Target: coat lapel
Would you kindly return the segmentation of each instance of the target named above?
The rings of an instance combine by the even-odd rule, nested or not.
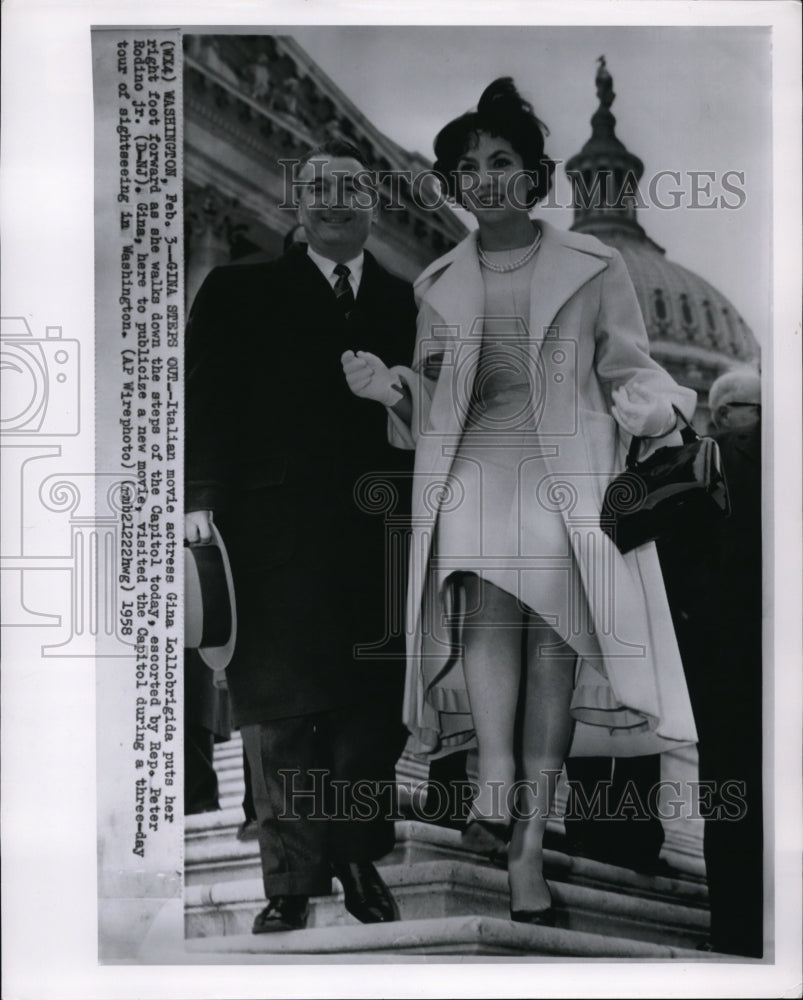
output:
[[[272,300],[278,294],[285,295],[289,289],[298,301],[299,308],[303,307],[306,311],[333,310],[336,300],[331,286],[320,270],[307,253],[307,244],[296,243],[291,246],[277,262],[281,267],[278,280],[279,292],[274,288],[266,289],[266,294],[269,298],[267,308],[273,308]]]
[[[366,249],[364,252],[362,276],[355,301],[355,305],[366,308],[377,298],[378,286],[382,273],[376,260]]]
[[[424,298],[445,323],[454,328],[454,339],[465,340],[470,336],[481,339],[481,321],[484,311],[484,287],[476,248],[477,236],[476,230],[452,251],[452,262],[426,293]]]
[[[432,402],[431,414],[432,424],[445,441],[456,441],[459,437],[465,417],[478,361],[482,337],[482,319],[484,312],[484,288],[476,248],[476,233],[473,233],[452,251],[452,262],[422,297],[433,312],[435,318],[446,326],[447,330],[430,330],[429,335],[438,342],[435,351],[446,351],[447,360],[443,365]]]
[[[542,234],[542,243],[536,258],[531,288],[529,324],[530,337],[539,354],[543,346],[546,331],[552,324],[561,308],[582,286],[607,267],[607,258],[576,250],[570,243],[571,235],[562,233],[547,223],[541,222]]]
[[[477,233],[476,229],[439,264],[446,268],[423,294],[423,299],[449,329],[445,342],[451,340],[455,346],[454,363],[444,367],[433,399],[432,414],[434,426],[450,438],[459,433],[476,371],[482,337],[482,319],[485,309],[484,283],[477,253]],[[536,257],[530,296],[529,335],[533,346],[533,361],[539,363],[545,336],[561,308],[581,287],[607,267],[609,258],[602,247],[600,256],[575,247],[573,234],[561,232],[541,220],[542,243]]]
[[[542,244],[537,254],[533,273],[529,321],[531,338],[539,342],[543,340],[544,328],[550,325],[561,308],[582,286],[607,267],[609,257],[578,250],[573,244],[572,235],[563,233],[547,223],[541,222]],[[445,324],[455,327],[455,338],[465,340],[469,337],[481,339],[481,323],[475,322],[484,315],[484,286],[476,249],[477,235],[476,230],[452,251],[451,262],[424,294],[424,299],[442,317]]]

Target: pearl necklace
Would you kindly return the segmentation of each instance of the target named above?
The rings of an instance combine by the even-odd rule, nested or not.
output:
[[[481,265],[490,270],[497,273],[506,273],[514,271],[522,267],[530,261],[540,246],[542,231],[538,229],[533,242],[526,250],[522,256],[517,260],[503,264],[499,264],[488,259],[479,242],[477,243],[478,254]]]

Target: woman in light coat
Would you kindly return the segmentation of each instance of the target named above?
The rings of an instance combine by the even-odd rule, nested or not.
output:
[[[530,217],[531,208],[549,191],[554,164],[544,157],[544,128],[507,77],[488,86],[476,110],[448,123],[435,140],[436,168],[477,221],[478,229],[424,271],[415,285],[419,314],[413,367],[388,369],[374,354],[345,352],[342,361],[351,390],[388,406],[392,442],[416,450],[405,715],[414,750],[433,757],[476,746],[479,776],[466,839],[474,832],[509,840],[508,865],[512,919],[541,924],[554,920],[549,889],[543,875],[543,835],[557,777],[567,754],[617,756],[656,753],[697,739],[655,548],[651,543],[622,556],[598,527],[605,486],[621,470],[630,434],[653,438],[655,445],[675,443],[675,406],[691,418],[696,394],[677,385],[652,359],[636,296],[620,255],[592,237],[563,232]]]

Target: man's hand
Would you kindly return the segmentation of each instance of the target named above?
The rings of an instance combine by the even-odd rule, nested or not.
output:
[[[386,406],[392,407],[403,397],[404,393],[397,380],[381,360],[371,353],[362,351],[354,352],[349,350],[342,354],[341,361],[348,386],[356,396],[374,400]]]
[[[674,429],[676,418],[670,403],[664,398],[655,395],[635,381],[612,391],[612,414],[621,427],[631,435],[641,437],[661,437]]]
[[[200,510],[191,512],[185,513],[185,538],[190,544],[199,543],[206,543],[211,541],[212,535],[211,523],[212,523],[212,510]]]

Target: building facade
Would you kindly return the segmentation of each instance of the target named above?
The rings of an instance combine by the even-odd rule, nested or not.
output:
[[[379,190],[378,215],[367,247],[384,266],[408,281],[462,238],[467,229],[446,205],[432,211],[414,204],[406,177],[415,178],[431,166],[419,155],[404,150],[377,129],[292,38],[275,35],[192,35],[185,38],[184,69],[185,243],[186,301],[190,303],[210,268],[258,252],[270,259],[281,254],[284,236],[294,225],[295,213],[288,203],[288,171],[279,162],[297,160],[314,146],[332,137],[354,142],[365,153],[368,165],[386,179]],[[401,180],[391,183],[391,173]]]

